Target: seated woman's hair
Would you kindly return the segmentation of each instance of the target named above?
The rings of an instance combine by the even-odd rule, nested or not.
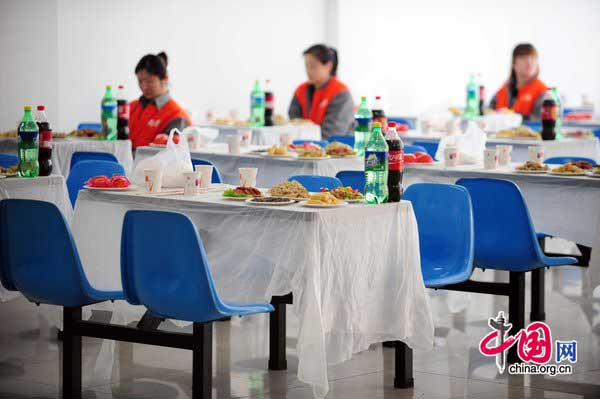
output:
[[[167,75],[167,70],[168,58],[165,52],[161,52],[157,54],[148,54],[142,57],[138,63],[135,69],[136,74],[142,70],[144,70],[152,75],[158,76],[162,81]]]
[[[317,44],[310,47],[303,52],[304,55],[309,54],[313,55],[315,57],[323,64],[330,62],[332,62],[332,70],[331,72],[332,76],[336,76],[338,64],[338,56],[337,51],[335,48],[327,46],[323,44]]]

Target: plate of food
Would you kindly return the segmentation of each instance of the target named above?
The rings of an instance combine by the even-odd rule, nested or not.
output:
[[[508,129],[502,130],[496,133],[495,138],[499,139],[501,138],[516,139],[520,139],[541,140],[541,134],[528,127],[523,125],[514,129]]]
[[[569,176],[581,176],[585,175],[585,170],[577,166],[570,162],[567,163],[551,170],[550,174],[554,175]]]
[[[67,133],[63,132],[54,132],[53,130],[52,135],[52,139],[63,139],[67,138]]]
[[[131,184],[129,180],[125,176],[119,175],[115,175],[110,178],[107,176],[95,176],[89,179],[84,186],[85,189],[93,190],[108,191],[124,191],[133,190],[137,189],[137,186]]]
[[[251,187],[237,186],[239,187],[226,189],[223,193],[223,196],[225,199],[237,201],[244,201],[251,198],[263,197],[263,193],[259,190],[257,188]]]
[[[519,173],[540,174],[547,173],[550,169],[548,165],[538,162],[528,161],[523,164],[516,167],[515,171]]]
[[[356,153],[352,147],[346,144],[339,142],[335,141],[329,144],[325,147],[326,154],[335,157],[354,157],[358,155]]]
[[[17,176],[18,174],[18,165],[14,165],[6,168],[4,167],[0,167],[0,176],[7,177]]]
[[[97,138],[100,136],[100,132],[94,129],[88,128],[83,128],[85,129],[74,130],[69,133],[69,136],[77,137],[82,138]]]
[[[293,157],[293,155],[289,153],[287,147],[278,145],[274,145],[268,148],[266,153],[263,153],[263,156],[272,157],[289,158]]]
[[[587,170],[591,170],[593,169],[595,165],[594,164],[587,161],[572,161],[569,163],[581,169]]]
[[[267,197],[256,197],[244,200],[247,203],[253,205],[276,206],[282,206],[294,204],[296,203],[296,200],[290,198],[276,197],[271,196]]]
[[[330,158],[330,157],[323,148],[316,146],[318,147],[309,147],[298,149],[296,150],[298,155],[298,159],[326,159]]]
[[[340,187],[333,189],[321,188],[321,192],[326,192],[330,193],[335,197],[340,200],[345,201],[349,203],[356,203],[364,201],[364,196],[357,190],[349,186],[345,187]]]
[[[598,178],[600,178],[600,166],[594,166],[592,170],[587,172],[587,176]]]
[[[335,197],[332,193],[328,192],[320,192],[311,195],[308,201],[302,203],[302,206],[308,207],[319,208],[331,208],[342,207],[348,204],[346,203],[348,202],[342,201]]]
[[[309,198],[309,194],[308,190],[297,181],[287,181],[274,186],[269,190],[270,195],[274,197],[288,198],[301,200]]]

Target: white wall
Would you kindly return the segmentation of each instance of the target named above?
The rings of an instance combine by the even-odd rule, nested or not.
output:
[[[403,115],[418,114],[446,101],[463,106],[468,73],[481,71],[488,94],[488,101],[509,75],[511,51],[516,43],[530,41],[536,46],[540,55],[541,77],[548,85],[556,85],[562,93],[567,93],[568,102],[580,103],[582,93],[589,93],[595,101],[596,109],[600,108],[600,0],[507,0],[499,1],[477,0],[370,0],[344,0],[339,2],[340,19],[339,50],[341,55],[340,76],[351,86],[355,99],[363,93],[371,97],[380,93],[384,98],[389,114]]]

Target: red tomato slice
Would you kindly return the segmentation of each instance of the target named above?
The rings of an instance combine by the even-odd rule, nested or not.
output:
[[[130,183],[128,179],[124,176],[118,175],[114,175],[110,180],[111,187],[120,188],[125,188],[130,186]]]
[[[106,176],[97,176],[90,178],[86,183],[88,186],[96,188],[106,188],[111,187],[111,180]]]
[[[413,154],[404,154],[404,163],[414,163],[418,160],[416,160],[416,156]]]
[[[419,157],[416,157],[416,161],[420,163],[433,163],[433,159],[429,154],[425,154]]]

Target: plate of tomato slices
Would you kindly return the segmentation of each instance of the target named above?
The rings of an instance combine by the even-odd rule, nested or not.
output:
[[[93,190],[114,191],[123,191],[132,190],[138,188],[134,185],[131,185],[130,181],[124,176],[120,175],[115,175],[111,177],[105,176],[95,176],[89,179],[84,186],[85,189]]]

